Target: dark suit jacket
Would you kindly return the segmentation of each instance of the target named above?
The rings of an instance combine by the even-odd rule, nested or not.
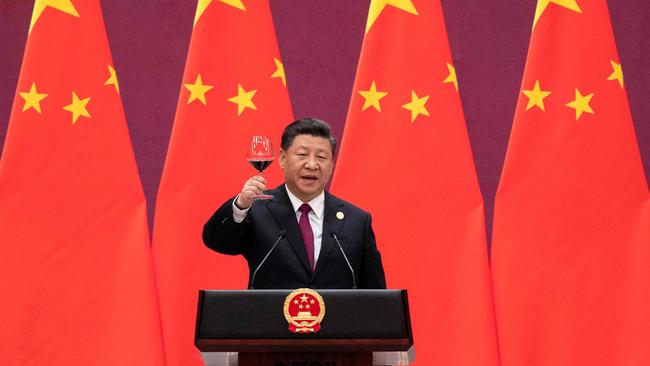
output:
[[[233,255],[243,255],[249,263],[249,287],[252,274],[276,241],[280,234],[284,232],[284,236],[257,273],[254,285],[256,289],[264,288],[291,289],[304,287],[320,289],[339,288],[352,288],[352,274],[336,242],[331,233],[335,233],[354,270],[358,288],[386,288],[385,279],[380,254],[376,247],[375,238],[371,225],[371,218],[368,213],[326,192],[322,241],[321,249],[315,270],[310,270],[304,245],[294,210],[284,185],[269,192],[274,198],[264,201],[254,202],[243,223],[236,223],[233,219],[232,205],[234,198],[223,204],[204,226],[203,241],[210,248],[221,253]],[[338,211],[345,216],[341,219],[337,218]]]

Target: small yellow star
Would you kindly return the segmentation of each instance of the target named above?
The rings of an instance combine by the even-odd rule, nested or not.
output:
[[[624,82],[621,64],[616,62],[612,60],[610,60],[611,65],[613,70],[612,74],[609,76],[607,80],[618,80],[619,84],[622,90],[624,87]]]
[[[49,95],[48,94],[38,93],[37,88],[34,82],[33,82],[29,91],[27,92],[19,92],[19,95],[23,98],[25,102],[21,111],[24,112],[31,108],[40,114],[41,112],[40,102]]]
[[[109,78],[105,81],[104,85],[113,85],[115,88],[117,93],[119,94],[119,86],[115,69],[110,65],[107,65],[109,73]]]
[[[258,90],[245,91],[241,84],[238,84],[238,94],[235,96],[228,99],[231,102],[237,104],[238,108],[238,115],[241,115],[243,111],[247,108],[257,110],[257,108],[253,102],[252,99],[255,94]]]
[[[35,2],[32,16],[29,29],[29,33],[31,33],[32,29],[44,11],[47,7],[51,7],[58,10],[76,17],[79,17],[79,14],[74,6],[70,0],[36,0]]]
[[[454,86],[456,91],[458,91],[458,83],[456,74],[455,67],[449,63],[446,63],[449,73],[449,74],[443,81],[443,83],[453,83]]]
[[[388,94],[387,92],[377,91],[375,80],[374,82],[373,80],[369,90],[359,90],[358,92],[364,99],[364,104],[361,111],[365,111],[368,108],[372,106],[378,111],[381,112],[380,100]]]
[[[283,64],[281,61],[276,58],[274,58],[274,63],[275,61],[276,68],[275,72],[271,75],[271,78],[279,78],[281,79],[284,86],[286,87],[286,77],[284,69]]]
[[[535,106],[539,107],[543,111],[545,111],[544,98],[545,98],[552,93],[549,91],[542,90],[540,86],[539,80],[536,80],[533,90],[522,90],[523,94],[528,97],[528,101],[527,105],[526,110],[528,110]]]
[[[571,101],[565,105],[576,110],[576,122],[580,118],[583,112],[588,112],[586,113],[595,114],[589,104],[594,94],[594,93],[584,96],[580,92],[576,87],[575,92],[575,100]]]
[[[371,0],[366,27],[365,33],[367,34],[370,29],[387,6],[389,5],[414,15],[419,15],[416,9],[411,0]]]
[[[410,102],[401,106],[403,108],[411,111],[411,122],[413,123],[417,117],[421,114],[426,115],[424,116],[429,116],[429,113],[425,106],[425,105],[428,100],[430,96],[428,95],[421,98],[418,97],[413,89],[411,92],[411,102]]]
[[[91,98],[91,97],[80,99],[73,90],[72,97],[72,103],[63,107],[63,109],[67,111],[72,113],[72,123],[76,124],[77,119],[81,116],[88,117],[86,118],[91,118],[91,116],[86,108],[87,105]]]
[[[533,28],[534,28],[537,22],[541,16],[545,11],[550,4],[553,3],[579,13],[582,12],[576,0],[538,0],[534,19]]]
[[[188,99],[187,104],[189,104],[195,100],[199,100],[203,105],[207,105],[206,95],[204,95],[214,87],[211,85],[203,84],[200,72],[197,76],[194,84],[188,83],[184,84],[185,88],[190,91],[190,95]]]

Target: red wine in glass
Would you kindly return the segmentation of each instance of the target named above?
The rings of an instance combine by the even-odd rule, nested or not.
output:
[[[274,159],[274,152],[271,140],[268,136],[252,136],[246,159],[259,173],[262,176],[265,169],[271,164]],[[274,197],[271,195],[265,194],[263,192],[253,198],[258,199],[269,199]]]
[[[273,160],[269,160],[248,160],[249,163],[258,171],[259,171],[261,175],[265,169],[271,164]]]

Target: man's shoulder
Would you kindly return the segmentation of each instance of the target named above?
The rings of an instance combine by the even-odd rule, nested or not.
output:
[[[342,199],[332,194],[329,191],[325,191],[325,195],[326,205],[336,206],[340,207],[345,208],[345,210],[351,213],[362,216],[369,216],[370,213],[352,203]]]

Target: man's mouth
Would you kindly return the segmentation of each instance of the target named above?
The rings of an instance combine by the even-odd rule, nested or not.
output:
[[[301,178],[308,181],[314,181],[318,180],[318,177],[314,175],[302,175]]]

